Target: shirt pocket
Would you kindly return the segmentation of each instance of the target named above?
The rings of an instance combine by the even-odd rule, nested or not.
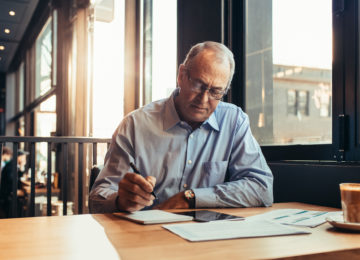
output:
[[[227,169],[228,162],[226,161],[210,161],[212,162],[207,162],[203,163],[202,172],[202,178],[200,181],[200,187],[211,187],[224,182]]]

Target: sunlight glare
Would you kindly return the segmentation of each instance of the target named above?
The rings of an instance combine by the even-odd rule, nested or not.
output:
[[[332,65],[332,14],[330,0],[273,0],[273,64],[291,65],[318,68],[331,69]]]

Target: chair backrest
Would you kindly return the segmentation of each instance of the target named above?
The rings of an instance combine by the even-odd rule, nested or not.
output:
[[[100,172],[103,167],[103,166],[94,165],[91,170],[90,174],[89,187],[89,192],[90,192],[95,181]]]

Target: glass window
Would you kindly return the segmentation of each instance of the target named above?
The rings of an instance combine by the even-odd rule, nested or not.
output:
[[[309,115],[308,106],[308,96],[309,92],[307,91],[303,91],[301,90],[297,92],[297,113],[301,115]]]
[[[292,89],[289,89],[287,93],[287,111],[288,115],[296,115],[296,91]]]
[[[20,136],[25,136],[25,122],[24,117],[20,117],[18,122],[17,135]],[[24,147],[20,148],[23,149],[24,149]]]
[[[327,144],[332,142],[331,94],[332,90],[332,0],[288,0],[252,1],[248,0],[246,10],[246,105],[245,109],[249,116],[252,130],[260,145],[318,144]]]
[[[119,123],[123,116],[124,110],[124,0],[117,1],[100,1],[95,6],[95,15],[93,39],[93,74],[93,99],[92,104],[93,136],[100,137],[110,137]]]
[[[17,113],[15,105],[16,105],[16,101],[15,103],[16,97],[16,88],[13,86],[16,86],[16,73],[14,72],[12,73],[7,73],[6,78],[6,90],[5,94],[6,94],[5,100],[6,100],[5,118],[8,119],[12,118]],[[14,132],[10,134],[8,133],[6,134],[13,135],[14,135]]]
[[[24,62],[22,62],[19,67],[18,74],[18,85],[19,89],[18,98],[18,111],[22,111],[24,108],[24,98],[25,92],[24,94],[25,88],[25,72],[24,67],[25,69]]]
[[[153,3],[152,24],[152,90],[151,94],[152,96],[151,100],[153,101],[168,97],[172,91],[176,88],[177,62],[177,0],[157,0],[151,2]]]
[[[51,19],[49,19],[38,37],[36,41],[36,80],[35,97],[39,97],[49,91],[51,87],[52,61],[52,38]]]

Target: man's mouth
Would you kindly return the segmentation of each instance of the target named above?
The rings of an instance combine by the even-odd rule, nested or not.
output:
[[[206,107],[202,107],[194,104],[192,104],[192,108],[195,110],[203,112],[207,110],[207,108]]]

